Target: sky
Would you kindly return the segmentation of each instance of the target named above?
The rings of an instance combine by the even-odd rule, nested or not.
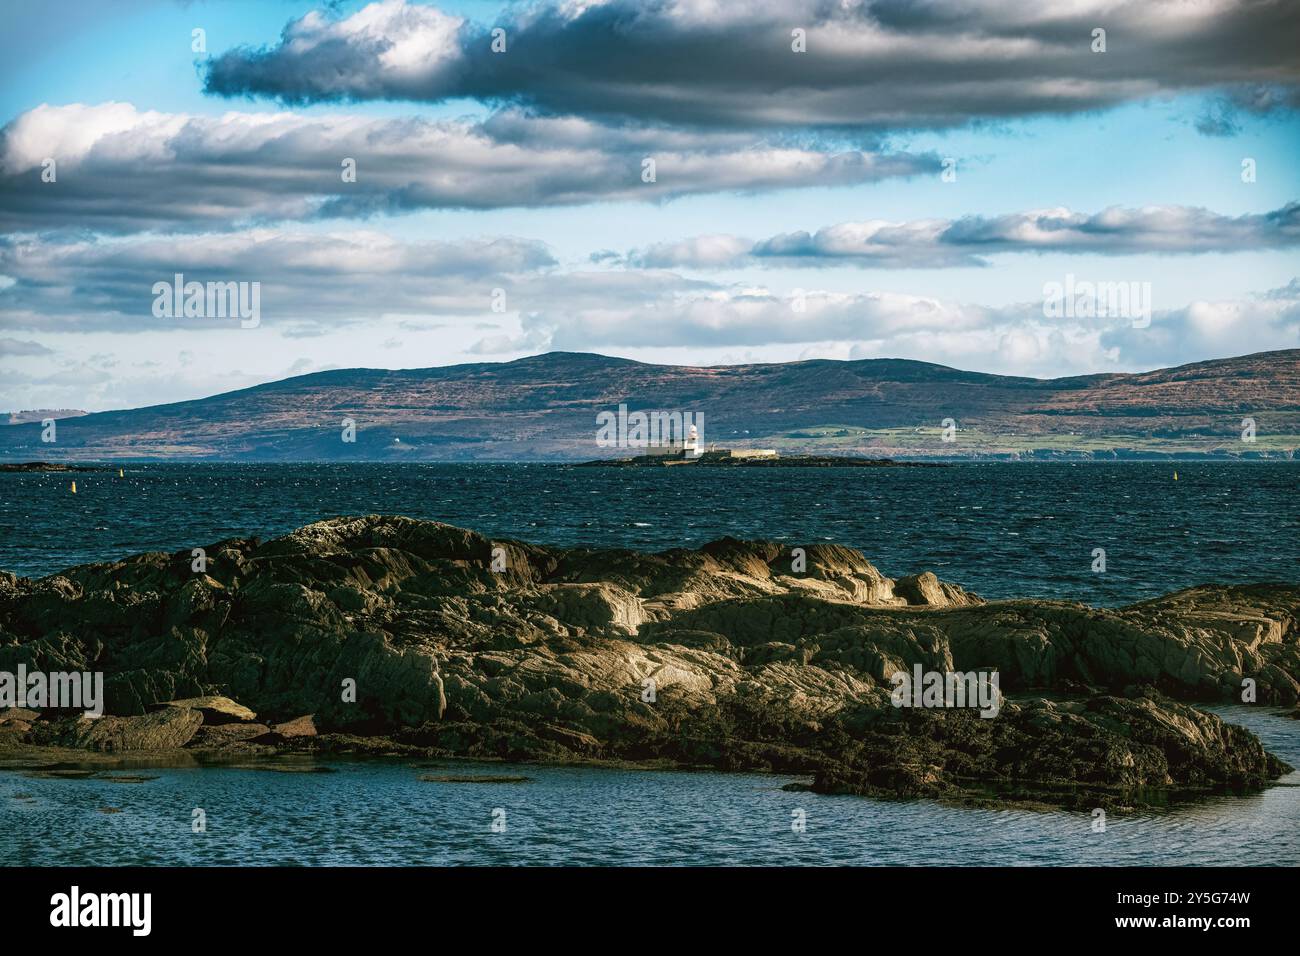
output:
[[[742,4],[698,0],[502,3],[55,1],[0,10],[0,409],[77,408],[93,411],[185,400],[320,370],[350,367],[412,368],[510,360],[559,348],[688,365],[891,357],[1033,377],[1132,371],[1300,345],[1300,55],[1300,4],[1262,0],[1075,0],[1030,4],[1005,0],[791,0]],[[220,314],[203,294],[177,315],[169,285],[236,283],[248,314]]]

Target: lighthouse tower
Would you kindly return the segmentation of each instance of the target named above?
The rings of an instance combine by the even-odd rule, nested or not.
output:
[[[702,451],[697,426],[692,423],[689,428],[688,434],[684,446],[684,457],[698,457]]]

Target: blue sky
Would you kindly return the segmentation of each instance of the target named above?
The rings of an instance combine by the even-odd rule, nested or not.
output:
[[[998,50],[972,55],[969,82],[933,91],[902,65],[865,75],[853,50],[837,63],[799,3],[768,9],[772,28],[718,21],[709,4],[665,1],[636,8],[627,51],[603,52],[610,35],[594,15],[545,18],[493,4],[170,3],[128,0],[114,5],[74,2],[4,10],[0,44],[0,208],[5,210],[0,260],[0,409],[47,407],[114,408],[185,399],[319,369],[356,365],[408,367],[507,360],[551,348],[583,348],[645,360],[695,364],[900,356],[1011,374],[1051,375],[1130,370],[1296,345],[1297,212],[1286,210],[1300,198],[1293,66],[1260,48],[1222,53],[1222,83],[1163,61],[1161,33],[1109,13],[1111,50],[1088,59],[1086,30],[1072,59],[1053,52],[1032,23],[1013,23],[1045,56],[995,77]],[[822,78],[817,99],[725,63],[696,77],[657,76],[656,49],[721,35],[768,50],[771,36],[806,21]],[[264,309],[257,327],[157,319],[149,288],[179,270],[206,281],[259,281]],[[1151,322],[1052,323],[1041,314],[1045,284],[1065,278],[1149,283]],[[919,42],[882,12],[842,25],[865,49]],[[987,22],[990,36],[1006,32],[1006,5],[990,2],[950,39],[958,52]],[[514,47],[481,68],[474,26],[506,25]],[[323,183],[345,154],[357,151],[363,197]],[[754,254],[763,242],[805,231],[800,256]],[[641,155],[659,155],[662,174],[653,189],[636,189]],[[592,51],[590,62],[547,61],[542,43]],[[701,236],[741,251],[721,261],[682,244]],[[41,184],[39,161],[62,150],[58,182]],[[882,251],[874,226],[817,234],[833,226],[884,222],[892,245]],[[286,133],[269,136],[231,114],[257,114]],[[299,43],[280,46],[281,30],[312,16]],[[1246,27],[1205,21],[1186,28],[1232,36]],[[1204,116],[1229,116],[1229,129],[1206,135]],[[303,268],[303,260],[330,262],[328,283]],[[1117,227],[1100,215],[1113,206],[1134,212]],[[956,181],[944,181],[933,163],[956,159]],[[1063,89],[1085,102],[1044,110]],[[206,30],[207,54],[191,51],[193,28]],[[471,21],[450,34],[436,11]],[[656,265],[651,249],[672,247],[671,266]],[[884,161],[898,172],[860,173],[862,164]],[[503,312],[488,307],[496,288],[508,292]],[[796,313],[784,305],[802,294],[811,306]],[[1255,181],[1242,182],[1245,158],[1255,161]],[[914,102],[897,121],[886,107]],[[384,262],[410,263],[394,278]]]

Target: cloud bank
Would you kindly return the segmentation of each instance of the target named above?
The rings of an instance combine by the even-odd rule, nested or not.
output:
[[[210,116],[141,111],[126,102],[94,105],[40,106],[19,116],[0,132],[0,230],[8,232],[70,228],[118,234],[153,229],[190,230],[320,218],[355,218],[428,209],[487,209],[575,205],[606,201],[660,201],[693,194],[851,185],[939,170],[940,158],[927,154],[817,149],[786,144],[763,144],[741,134],[607,126],[577,118],[539,118],[508,110],[480,122],[232,112]],[[52,158],[55,182],[42,181],[42,171]],[[355,161],[355,178],[346,180],[344,160]],[[654,160],[653,177],[647,175],[646,159]]]
[[[697,279],[664,269],[564,271],[544,244],[526,239],[402,241],[366,230],[330,233],[253,230],[192,238],[180,246],[164,238],[54,243],[34,239],[0,243],[0,273],[12,280],[0,293],[10,328],[38,333],[230,331],[233,336],[253,335],[233,320],[154,317],[152,285],[182,271],[187,281],[260,281],[263,333],[292,338],[366,334],[366,328],[385,341],[396,331],[427,332],[446,320],[471,337],[463,354],[510,357],[554,348],[626,354],[666,348],[703,355],[775,347],[901,356],[1033,374],[1147,367],[1275,348],[1295,348],[1300,341],[1300,281],[1242,300],[1202,301],[1153,314],[1148,326],[1117,318],[1049,318],[1042,300],[990,307],[929,296],[876,291],[785,290]],[[3,353],[29,356],[44,343],[7,338]]]
[[[987,266],[990,255],[1017,253],[1067,253],[1109,255],[1225,253],[1289,248],[1300,245],[1300,202],[1293,202],[1272,212],[1229,217],[1202,208],[1182,206],[1111,207],[1092,215],[1063,208],[1027,211],[993,217],[975,216],[895,222],[880,220],[842,223],[817,230],[786,233],[755,241],[723,233],[655,244],[619,257],[600,254],[599,260],[652,268],[726,269],[746,266],[920,268]]]
[[[605,0],[601,2],[546,2],[513,8],[495,23],[474,23],[429,5],[383,0],[342,19],[316,11],[287,24],[277,44],[231,49],[207,63],[205,90],[221,96],[268,96],[290,103],[372,100],[446,101],[461,98],[520,104],[545,113],[620,117],[687,125],[936,128],[989,119],[1084,112],[1161,95],[1226,88],[1235,94],[1222,109],[1295,108],[1300,67],[1293,48],[1300,31],[1300,5],[1248,0],[1081,0],[1056,6],[1007,0],[949,2],[785,0],[731,4],[683,0]],[[1106,31],[1105,52],[1093,51],[1096,29]]]

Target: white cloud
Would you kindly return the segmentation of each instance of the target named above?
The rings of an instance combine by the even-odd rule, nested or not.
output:
[[[827,226],[814,232],[793,231],[756,242],[736,236],[715,234],[662,243],[629,252],[621,261],[633,266],[709,269],[723,269],[747,266],[917,268],[984,266],[996,254],[1060,252],[1108,255],[1228,253],[1300,246],[1300,201],[1270,212],[1230,217],[1193,206],[1155,205],[1138,208],[1110,207],[1091,215],[1060,208],[1033,210],[1003,215],[905,221],[868,220]],[[620,261],[618,257],[605,255],[602,261]]]
[[[938,169],[936,156],[767,144],[733,133],[686,132],[654,127],[605,126],[585,119],[536,117],[509,110],[477,123],[464,120],[378,119],[357,115],[310,116],[292,113],[228,113],[212,116],[139,111],[128,103],[41,105],[17,117],[0,132],[0,223],[7,232],[66,229],[121,233],[154,229],[199,230],[314,218],[357,218],[427,209],[486,209],[572,205],[601,201],[655,202],[691,194],[857,184]],[[41,182],[42,164],[49,157],[56,161],[56,181]],[[643,182],[642,163],[648,156],[657,164],[654,182]],[[355,181],[344,181],[344,161],[355,161]]]

